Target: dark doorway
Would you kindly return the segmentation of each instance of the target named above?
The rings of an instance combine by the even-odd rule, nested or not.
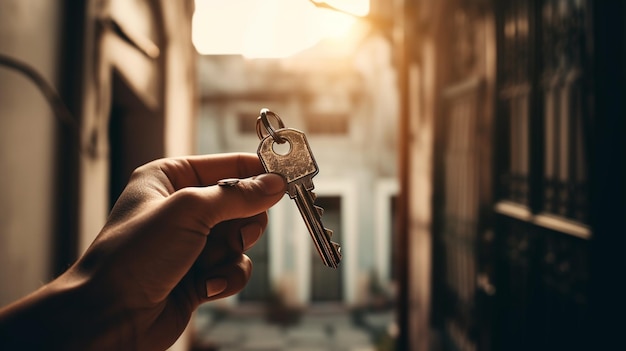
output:
[[[342,270],[340,265],[338,269],[332,269],[327,267],[321,263],[318,253],[311,244],[311,277],[312,281],[311,288],[311,300],[313,303],[318,302],[330,302],[341,301],[342,297]],[[325,210],[322,219],[325,227],[333,230],[333,241],[342,242],[341,230],[342,226],[341,200],[341,196],[331,196],[327,197],[320,197],[314,202]]]
[[[269,275],[269,245],[268,241],[269,233],[265,232],[261,237],[257,243],[248,251],[246,253],[254,263],[253,268],[253,272],[247,285],[239,294],[240,301],[245,302],[263,302],[270,298],[271,290]]]
[[[161,112],[148,108],[144,103],[129,87],[122,77],[114,70],[113,79],[113,100],[111,109],[109,126],[110,162],[110,206],[112,207],[126,185],[133,170],[139,166],[153,160],[164,156],[164,139],[163,135],[164,125]]]

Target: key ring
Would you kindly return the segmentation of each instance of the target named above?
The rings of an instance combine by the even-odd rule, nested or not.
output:
[[[282,144],[287,141],[278,135],[275,130],[270,123],[267,117],[269,115],[273,117],[277,121],[279,126],[279,130],[285,128],[285,126],[281,118],[275,113],[266,108],[260,110],[260,115],[257,119],[256,129],[259,139],[264,139],[265,137],[262,132],[261,127],[261,123],[268,133],[274,140],[277,144]]]

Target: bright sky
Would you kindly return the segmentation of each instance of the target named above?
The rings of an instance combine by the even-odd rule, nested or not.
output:
[[[250,58],[287,57],[313,46],[322,39],[345,36],[357,20],[354,16],[335,11],[318,8],[308,0],[195,0],[195,11],[192,23],[192,39],[197,51],[201,54],[240,54]],[[358,16],[365,16],[369,11],[369,0],[330,0],[325,1],[335,7]]]

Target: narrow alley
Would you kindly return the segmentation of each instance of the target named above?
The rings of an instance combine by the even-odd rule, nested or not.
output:
[[[193,351],[261,351],[280,350],[361,351],[394,351],[391,334],[394,324],[393,311],[372,313],[350,314],[340,310],[329,310],[309,309],[298,316],[296,320],[283,324],[271,323],[258,311],[240,311],[233,314],[221,313],[204,308],[197,312]]]

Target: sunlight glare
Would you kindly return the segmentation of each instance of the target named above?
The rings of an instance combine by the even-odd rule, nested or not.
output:
[[[317,3],[327,3],[341,11],[344,11],[353,15],[362,17],[367,15],[370,9],[369,5],[369,0],[313,0]]]
[[[192,41],[198,52],[205,55],[239,54],[249,58],[277,58],[290,56],[311,47],[326,38],[340,38],[347,35],[357,19],[353,16],[341,12],[318,8],[308,0],[196,0],[196,8],[192,22]],[[369,12],[369,0],[346,0],[331,2],[336,8],[358,15]]]

